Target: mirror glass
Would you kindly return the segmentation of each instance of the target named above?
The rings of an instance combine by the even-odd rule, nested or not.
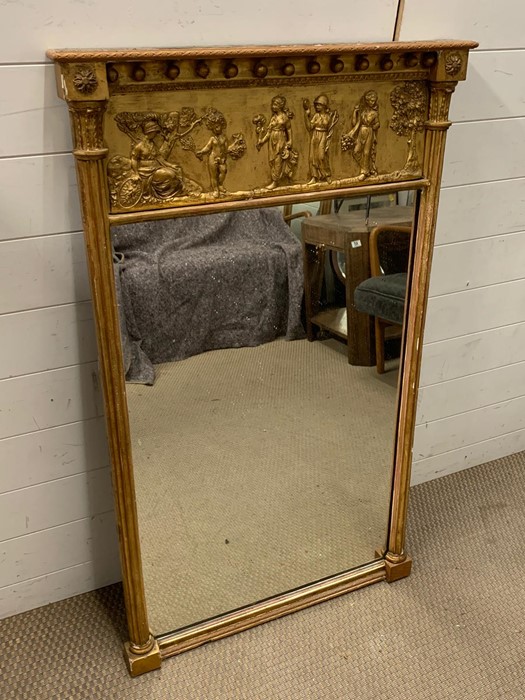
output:
[[[415,193],[401,192],[372,198],[364,196],[116,226],[112,227],[115,277],[119,307],[145,588],[151,630],[158,636],[332,576],[376,559],[387,540],[402,331],[412,234]]]

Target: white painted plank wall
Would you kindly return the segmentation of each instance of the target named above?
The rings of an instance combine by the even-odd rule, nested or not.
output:
[[[193,4],[176,0],[158,0],[153,11],[145,13],[142,1],[52,0],[42,3],[22,0],[3,4],[0,31],[0,421],[0,618],[117,581],[120,575],[109,479],[109,463],[96,369],[96,345],[81,232],[81,225],[67,108],[56,96],[53,67],[45,59],[46,48],[123,46],[174,46],[391,40],[398,0],[372,0],[349,8],[344,0],[327,0],[320,9],[317,0],[270,0],[259,6],[240,0],[197,0]]]
[[[110,468],[106,467],[101,469],[91,470],[84,474],[79,474],[54,480],[49,482],[5,493],[0,495],[0,527],[6,540],[41,531],[90,517],[92,502],[103,512],[111,512],[113,507]],[[40,509],[38,504],[42,501],[46,503],[46,509]],[[25,514],[26,511],[33,513],[33,517]]]
[[[70,233],[26,239],[3,241],[1,245],[2,255],[0,259],[0,314],[45,307],[72,302],[81,302],[90,299],[89,284],[86,267],[83,238],[81,233]]]
[[[65,303],[58,306],[0,315],[0,338],[9,338],[9,342],[0,343],[0,379],[38,372],[96,360],[97,352],[91,301],[75,303]]]
[[[5,617],[20,612],[21,608],[27,610],[109,584],[119,580],[120,570],[117,541],[114,535],[115,529],[114,515],[112,511],[95,515],[63,525],[2,542],[0,546],[0,571],[5,572],[0,580],[2,599],[2,612]]]
[[[525,189],[525,87],[522,78],[525,67],[525,42],[522,29],[525,22],[525,6],[516,0],[493,3],[445,0],[437,5],[429,0],[406,0],[400,40],[431,38],[465,38],[480,41],[480,48],[471,54],[467,83],[458,85],[450,114],[456,123],[449,132],[428,309],[413,464],[413,484],[525,450]]]
[[[76,182],[76,175],[73,157],[69,154],[51,154],[0,159],[0,182],[2,186],[0,217],[0,241],[81,231],[82,226]],[[0,88],[4,68],[0,66]]]
[[[2,380],[2,389],[0,395],[0,439],[66,424],[103,415],[103,408],[96,363],[89,363]]]
[[[39,431],[35,431],[0,440],[0,463],[2,467],[2,484],[4,493],[12,492],[32,486],[49,482],[76,474],[83,474],[91,470],[109,466],[109,458],[105,436],[104,418],[95,417]]]
[[[431,39],[465,39],[478,41],[481,50],[523,49],[523,23],[525,19],[525,8],[520,0],[500,0],[500,2],[479,2],[479,0],[440,0],[439,4],[431,0],[405,0],[405,5],[401,30],[399,40],[404,41]]]
[[[49,0],[40,4],[29,0],[8,3],[8,10],[3,12],[3,25],[0,29],[0,63],[18,63],[41,62],[46,48],[73,48],[140,47],[146,46],[165,47],[208,46],[255,44],[333,43],[357,41],[386,41],[392,39],[398,0],[369,0],[365,3],[355,3],[350,7],[342,0],[325,0],[320,7],[318,0],[268,0],[261,4],[237,0],[196,0],[192,3],[182,0],[158,0],[148,9],[141,0],[90,0],[84,3],[77,0]]]
[[[0,117],[3,129],[0,134],[0,157],[33,155],[47,153],[71,152],[72,146],[68,117],[68,110],[64,108],[64,103],[58,98],[55,83],[55,73],[53,64],[45,65],[41,64],[16,66],[3,65],[1,74]],[[42,62],[45,58],[40,55],[37,60]]]
[[[111,27],[112,45],[160,45],[372,40],[388,40],[392,34],[397,3],[393,0],[371,0],[365,5],[332,0],[320,9],[316,1],[293,0],[285,5],[273,0],[256,9],[239,0],[224,2],[205,0],[192,4],[163,0],[146,19],[139,1],[109,3],[95,0],[88,5],[66,0],[37,4],[24,0],[4,6],[0,37],[0,260],[4,271],[0,278],[0,378],[0,510],[0,617],[104,585],[119,578],[115,531],[109,498],[108,457],[94,362],[96,355],[88,288],[80,236],[81,225],[66,108],[56,99],[51,66],[44,64],[46,47],[107,45],[107,27]],[[482,41],[482,50],[473,55],[468,83],[459,87],[453,103],[453,118],[461,122],[450,133],[424,354],[419,424],[416,432],[414,477],[417,482],[525,448],[525,392],[516,396],[523,374],[525,327],[525,280],[519,274],[525,228],[524,89],[519,77],[525,67],[522,32],[525,9],[515,0],[497,4],[444,0],[438,7],[429,0],[407,0],[401,39],[472,38]]]

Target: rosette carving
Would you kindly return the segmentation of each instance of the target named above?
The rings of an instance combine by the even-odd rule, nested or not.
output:
[[[455,52],[451,52],[446,56],[445,61],[445,69],[446,73],[452,76],[457,75],[460,71],[462,67],[462,59],[459,53]]]
[[[98,88],[98,81],[94,70],[89,65],[78,69],[73,78],[73,84],[75,88],[79,93],[88,95],[93,93]]]

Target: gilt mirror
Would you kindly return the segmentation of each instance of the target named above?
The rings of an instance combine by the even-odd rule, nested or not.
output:
[[[404,544],[411,450],[427,290],[449,104],[456,82],[465,79],[469,42],[428,42],[408,44],[267,47],[179,50],[49,51],[56,64],[58,90],[70,109],[103,381],[129,634],[126,657],[133,676],[159,667],[163,658],[374,582],[407,577],[411,563]]]

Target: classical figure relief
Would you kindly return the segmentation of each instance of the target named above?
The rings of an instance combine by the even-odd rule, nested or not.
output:
[[[390,122],[390,128],[399,136],[407,136],[408,150],[407,159],[403,170],[410,173],[419,174],[421,169],[416,149],[416,136],[418,132],[422,131],[427,114],[427,102],[425,89],[422,83],[414,81],[409,81],[395,87],[390,96],[391,105],[394,109],[394,113]]]
[[[279,186],[290,184],[293,178],[298,159],[298,153],[292,148],[292,134],[291,121],[295,115],[288,109],[285,97],[278,95],[273,98],[271,102],[272,115],[268,124],[264,115],[258,114],[252,120],[255,127],[258,140],[256,146],[259,151],[267,142],[271,182],[265,189],[273,189]]]
[[[313,103],[314,109],[313,113],[308,99],[303,99],[303,105],[306,127],[310,134],[309,165],[310,180],[307,184],[313,184],[319,182],[331,182],[331,171],[329,157],[329,151],[335,126],[339,119],[338,111],[330,110],[328,97],[322,94],[315,98]]]
[[[227,161],[228,157],[236,160],[242,157],[246,150],[246,144],[242,134],[233,134],[231,144],[224,132],[227,125],[226,119],[222,113],[214,108],[209,108],[205,114],[202,120],[212,134],[207,143],[199,150],[194,151],[196,156],[201,160],[206,156],[210,181],[210,191],[217,197],[227,194],[224,184],[227,172]]]
[[[199,195],[202,190],[199,184],[185,176],[180,165],[170,160],[172,150],[177,142],[185,150],[194,150],[195,146],[189,133],[202,121],[191,108],[183,108],[181,112],[159,113],[124,112],[116,116],[115,120],[120,130],[131,138],[133,144],[129,158],[119,155],[111,158],[108,164],[108,174],[112,204],[125,208],[131,208],[139,203],[155,203],[164,202],[178,196]]]
[[[343,151],[350,150],[354,159],[360,167],[359,179],[363,180],[368,177],[377,175],[376,159],[377,141],[377,132],[380,127],[378,97],[377,92],[369,89],[361,98],[359,102],[354,108],[352,116],[352,129],[341,137],[341,147]]]

